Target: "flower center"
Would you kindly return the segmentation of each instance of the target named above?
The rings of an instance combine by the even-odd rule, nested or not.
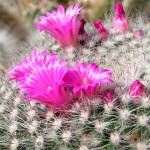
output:
[[[33,70],[31,70],[31,73],[34,75],[35,74]]]
[[[83,84],[88,84],[88,79],[86,78],[83,79]]]
[[[53,88],[50,86],[49,86],[47,87],[47,91],[49,91]]]

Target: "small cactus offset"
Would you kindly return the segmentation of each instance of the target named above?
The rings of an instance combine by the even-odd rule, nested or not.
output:
[[[39,45],[34,46],[34,51],[30,54],[24,60],[17,64],[11,69],[8,70],[9,73],[6,78],[1,77],[0,88],[0,148],[3,150],[7,149],[14,150],[20,149],[33,150],[114,150],[146,150],[150,149],[150,86],[149,81],[150,77],[149,66],[150,25],[138,16],[138,22],[131,20],[127,20],[121,2],[115,5],[116,15],[114,19],[108,17],[103,26],[100,21],[93,22],[93,25],[87,23],[81,16],[80,10],[83,9],[78,4],[69,7],[65,13],[63,6],[58,6],[58,12],[46,13],[47,17],[42,16],[40,22],[35,24],[39,30],[44,30],[57,40],[56,41],[46,36],[41,40],[42,46],[38,43]],[[48,50],[41,52],[44,49]]]

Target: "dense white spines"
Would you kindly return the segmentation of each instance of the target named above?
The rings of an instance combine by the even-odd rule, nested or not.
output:
[[[110,140],[114,145],[118,145],[120,141],[120,135],[116,132],[112,132],[110,136]]]
[[[15,150],[20,146],[24,145],[28,147],[29,140],[31,148],[41,149],[47,147],[53,148],[59,146],[59,148],[66,149],[74,148],[81,150],[89,150],[94,147],[102,148],[101,145],[104,141],[108,141],[108,145],[119,148],[122,147],[122,141],[126,143],[131,149],[135,148],[138,150],[142,148],[143,150],[147,149],[148,138],[145,134],[142,142],[138,139],[137,143],[133,145],[130,140],[132,133],[131,131],[124,133],[128,128],[132,127],[136,130],[142,127],[146,127],[147,133],[150,133],[149,122],[149,113],[145,112],[141,113],[141,109],[147,109],[150,107],[148,105],[144,105],[144,102],[148,104],[150,99],[147,97],[142,97],[140,104],[136,106],[132,101],[132,97],[125,91],[122,93],[120,89],[115,91],[118,95],[116,99],[112,102],[106,103],[100,103],[101,99],[99,97],[95,102],[89,100],[83,103],[77,102],[74,104],[71,110],[69,110],[69,116],[65,117],[61,116],[56,116],[53,110],[46,109],[45,107],[41,107],[37,102],[33,101],[26,102],[15,96],[13,101],[4,102],[0,105],[3,110],[2,112],[7,112],[5,113],[1,113],[2,118],[3,118],[7,121],[5,122],[0,121],[5,132],[7,131],[13,137],[14,141],[8,144],[10,148]],[[95,109],[102,109],[103,111],[95,114]],[[21,135],[23,133],[23,137],[16,137],[17,132]],[[117,102],[119,98],[119,103]],[[127,100],[125,103],[125,98]],[[89,106],[92,104],[92,107]],[[72,142],[73,139],[74,145]],[[85,132],[89,132],[88,134]],[[105,135],[107,132],[107,136]]]
[[[140,141],[137,143],[137,150],[147,150],[147,146],[144,142]]]
[[[14,137],[11,141],[10,150],[17,150],[17,149],[19,145],[19,141],[15,138]]]
[[[71,132],[65,129],[64,130],[62,135],[62,139],[64,142],[68,142],[70,140],[71,136]]]
[[[3,113],[4,109],[5,111],[5,106],[2,102],[2,104],[0,104],[0,113]]]
[[[36,111],[32,109],[28,111],[27,114],[29,119],[32,120],[35,115],[36,115]]]
[[[81,145],[79,149],[80,150],[89,150],[86,146],[82,145]]]
[[[42,136],[38,136],[36,139],[35,143],[35,147],[38,149],[42,149],[43,148],[44,138]]]
[[[48,121],[52,118],[54,117],[54,113],[53,112],[49,110],[46,115],[46,120]]]
[[[89,114],[88,110],[83,109],[83,111],[82,109],[79,117],[79,120],[83,123],[88,120]]]
[[[8,129],[9,132],[12,133],[16,131],[18,127],[17,126],[17,122],[15,121],[13,122],[12,122]]]
[[[106,127],[107,123],[103,122],[99,119],[98,119],[95,124],[95,127],[98,132],[102,133],[103,131]]]
[[[16,118],[18,114],[18,109],[16,108],[18,107],[14,108],[13,109],[10,113],[10,118],[15,119]]]
[[[144,114],[140,114],[142,115],[138,116],[138,121],[139,125],[148,126],[148,122],[150,119],[149,117]]]
[[[13,102],[15,108],[19,103],[20,105],[21,100],[18,96],[17,98],[15,98]]]
[[[59,145],[59,148],[69,149],[74,147],[80,150],[89,150],[93,147],[101,148],[101,144],[103,144],[103,141],[108,141],[108,145],[118,148],[122,146],[122,141],[125,141],[127,145],[131,148],[136,148],[137,150],[141,148],[147,148],[148,137],[141,139],[145,142],[137,142],[134,146],[129,140],[133,132],[129,132],[122,134],[126,130],[131,127],[135,127],[135,130],[141,127],[146,127],[147,133],[150,133],[149,122],[149,113],[141,113],[140,108],[148,109],[150,107],[144,105],[142,101],[149,102],[147,97],[142,97],[146,99],[141,99],[141,103],[137,106],[132,103],[132,97],[129,97],[127,92],[123,92],[125,96],[119,95],[113,102],[101,103],[96,102],[102,100],[98,98],[95,102],[95,106],[90,100],[83,103],[76,102],[71,110],[69,110],[69,116],[65,117],[61,116],[56,116],[54,112],[45,108],[46,107],[41,107],[38,103],[32,102],[27,103],[15,97],[14,101],[10,101],[1,103],[1,107],[3,108],[3,112],[10,112],[6,114],[1,112],[2,118],[6,119],[7,123],[0,121],[2,124],[2,128],[8,132],[15,140],[16,138],[16,133],[22,134],[23,132],[24,137],[19,137],[14,142],[9,144],[11,149],[17,149],[21,145],[26,145],[28,148],[28,140],[32,148],[41,149],[48,146],[53,149],[52,142],[54,146]],[[121,97],[127,97],[128,102],[124,102]],[[115,90],[115,92],[121,94],[121,91]],[[95,109],[96,109],[101,110],[98,114]],[[76,143],[72,144],[72,139]],[[136,111],[140,113],[141,114],[137,114]],[[130,137],[126,139],[127,135]],[[119,104],[117,104],[118,102],[119,99]],[[92,107],[90,106],[92,103]],[[85,132],[89,132],[88,134]],[[105,135],[107,132],[107,136]]]
[[[8,91],[4,94],[3,98],[7,100],[8,98],[9,100],[12,95],[12,92],[10,90]]]
[[[52,128],[56,130],[57,130],[61,127],[62,123],[62,120],[59,118],[55,118],[54,122],[51,124]]]
[[[104,104],[104,108],[106,113],[110,113],[114,107],[114,106],[113,102],[106,102],[108,103]]]
[[[32,133],[36,132],[38,126],[38,122],[36,120],[32,120],[34,121],[29,122],[27,130],[28,130],[28,132]]]
[[[130,96],[128,94],[124,94],[121,96],[121,100],[124,104],[128,104],[130,101]]]
[[[54,141],[57,140],[57,132],[56,134],[57,131],[53,129],[49,128],[51,129],[48,129],[46,135],[45,133],[45,137],[46,139]]]
[[[130,116],[130,112],[126,109],[120,109],[119,113],[120,119],[125,120],[127,120],[129,117]]]
[[[36,101],[30,101],[29,105],[32,107],[36,106]]]
[[[6,90],[6,86],[4,85],[3,84],[0,88],[0,94],[4,93]]]
[[[145,97],[147,96],[141,98],[141,104],[142,106],[147,108],[148,107],[150,106],[150,101],[149,97]]]

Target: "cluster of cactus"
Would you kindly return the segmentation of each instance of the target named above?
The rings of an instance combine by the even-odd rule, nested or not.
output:
[[[10,150],[22,149],[32,150],[37,149],[62,150],[142,150],[146,150],[150,149],[150,121],[149,78],[150,73],[148,67],[149,63],[150,25],[139,18],[137,22],[141,22],[138,26],[135,20],[130,26],[130,30],[125,34],[118,34],[111,25],[111,19],[108,18],[104,24],[107,29],[109,29],[109,37],[106,41],[102,39],[92,25],[88,24],[85,28],[88,37],[85,41],[84,37],[80,42],[80,46],[76,51],[76,48],[65,48],[66,53],[53,39],[52,41],[45,38],[40,42],[45,44],[45,47],[38,46],[38,49],[43,49],[52,50],[56,52],[59,58],[69,59],[69,64],[73,65],[76,60],[89,64],[92,62],[96,62],[102,68],[106,68],[113,71],[113,76],[114,84],[106,83],[100,86],[101,94],[91,99],[91,98],[82,96],[71,104],[71,108],[66,110],[61,110],[57,113],[52,109],[40,103],[33,100],[27,100],[21,99],[18,92],[20,92],[14,88],[18,85],[14,82],[9,82],[8,79],[1,78],[0,87],[0,149],[12,149]],[[144,35],[137,37],[136,32],[140,28]],[[130,85],[135,81],[137,84],[135,89]],[[139,80],[145,85],[142,85],[138,80]],[[135,98],[136,93],[138,97]]]

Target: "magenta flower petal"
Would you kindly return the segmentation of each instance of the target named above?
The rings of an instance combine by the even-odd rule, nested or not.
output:
[[[34,66],[37,67],[37,64],[39,66],[43,64],[45,64],[47,66],[51,63],[55,62],[56,60],[56,54],[52,54],[48,56],[46,56],[46,51],[44,51],[38,56],[36,49],[33,51],[33,55],[29,57],[29,58],[25,60],[20,64],[16,64],[15,68],[13,69],[9,69],[8,72],[10,73],[9,76],[10,80],[16,80],[18,82],[22,80],[26,74],[34,74],[34,68],[35,70]]]
[[[81,93],[89,97],[90,97],[99,93],[99,86],[97,85],[107,82],[112,82],[114,81],[108,78],[108,77],[112,75],[112,72],[107,70],[102,70],[95,64],[97,63],[92,63],[88,66],[84,63],[80,63],[78,60],[76,63],[77,68],[72,67],[68,70],[66,74],[65,74],[63,79],[65,84],[74,88],[73,91],[74,92],[76,93],[79,92],[78,95],[81,95]]]
[[[87,77],[87,72],[88,68],[86,64],[85,63],[81,63],[78,61],[77,60],[76,65],[78,70],[77,70],[80,75],[81,76],[83,77],[81,78]]]
[[[79,91],[80,93],[81,87],[76,87],[73,89],[73,93],[77,94]]]
[[[122,4],[120,1],[119,3],[118,3],[115,5],[116,15],[113,22],[114,26],[114,29],[118,31],[118,33],[125,33],[129,31],[129,25],[128,21],[125,17],[125,15]]]
[[[37,26],[37,29],[40,29],[40,31],[45,31],[47,32],[57,40],[63,47],[76,46],[77,46],[78,42],[78,35],[80,27],[79,21],[81,16],[80,10],[84,7],[79,7],[79,4],[76,4],[73,8],[73,5],[69,6],[65,13],[63,6],[59,5],[58,7],[58,11],[57,12],[53,11],[51,13],[47,12],[46,13],[46,18],[45,16],[41,16],[40,18],[40,22],[39,22],[33,25]]]
[[[73,67],[69,67],[67,72],[63,78],[65,86],[70,86],[74,85],[77,86],[81,84],[82,80],[79,73],[78,73],[77,69]]]
[[[57,61],[56,60],[56,56],[57,55],[53,54],[47,56],[45,51],[38,55],[36,51],[34,51],[32,56],[25,60],[14,69],[11,69],[11,75],[10,73],[11,80],[15,80],[20,82],[20,84],[16,87],[19,89],[19,93],[24,95],[25,94],[27,96],[23,96],[23,98],[36,100],[49,106],[55,109],[61,108],[65,108],[71,101],[73,99],[68,87],[65,91],[64,87],[64,83],[63,80],[62,80],[67,71],[66,66],[67,62],[63,60]]]

